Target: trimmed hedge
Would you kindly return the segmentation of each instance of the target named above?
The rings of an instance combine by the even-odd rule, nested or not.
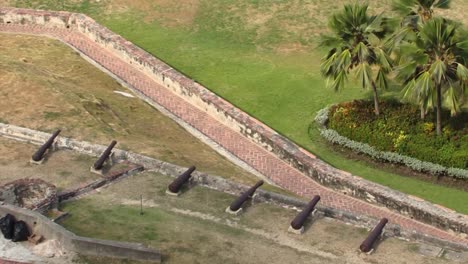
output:
[[[404,165],[416,171],[428,173],[435,175],[445,175],[457,178],[468,179],[468,170],[462,168],[448,167],[427,161],[423,161],[409,156],[394,152],[381,150],[369,144],[352,140],[342,135],[332,128],[327,128],[327,125],[330,126],[329,117],[330,113],[336,113],[336,109],[340,109],[340,105],[336,105],[322,109],[318,112],[314,120],[320,125],[320,134],[326,139],[331,142],[348,148],[358,153],[362,153],[368,155],[376,160]],[[398,143],[398,138],[402,138],[399,134],[396,140],[381,139],[385,142],[391,141],[393,144]],[[352,130],[358,130],[357,125],[361,126],[365,122],[361,122],[353,126],[351,125]],[[345,106],[349,106],[356,102],[362,102],[360,101],[356,101],[352,103],[346,103]],[[369,114],[375,116],[371,109]],[[369,119],[380,119],[376,117],[372,117]],[[434,152],[429,153],[435,157]],[[468,152],[468,147],[463,150]],[[402,123],[406,121],[398,120]],[[388,134],[386,138],[391,138]],[[464,160],[466,163],[466,155]],[[373,108],[370,104],[370,109]],[[386,117],[379,117],[384,119]],[[412,145],[406,145],[410,147]],[[376,131],[378,133],[382,132]]]

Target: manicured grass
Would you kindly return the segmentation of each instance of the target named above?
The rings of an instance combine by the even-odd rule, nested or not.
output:
[[[362,98],[367,98],[371,95],[351,85],[339,94],[325,88],[325,83],[319,73],[320,58],[324,52],[316,48],[316,36],[324,30],[327,16],[342,5],[342,0],[333,2],[317,0],[307,4],[302,1],[279,1],[274,4],[268,1],[238,1],[234,3],[218,0],[197,1],[198,10],[194,18],[188,23],[167,25],[164,20],[156,16],[148,21],[148,14],[157,12],[157,2],[154,7],[143,10],[128,9],[121,12],[108,11],[101,14],[92,11],[90,15],[111,29],[160,58],[268,125],[334,166],[373,181],[445,206],[464,213],[468,213],[468,209],[465,202],[468,198],[468,193],[447,188],[401,176],[390,172],[386,172],[360,161],[350,160],[332,150],[312,126],[309,139],[308,132],[309,126],[316,112],[328,104]],[[370,4],[373,10],[384,10],[389,1],[374,1]],[[459,1],[454,1],[464,9],[468,5]],[[385,96],[393,96],[398,92],[388,91]]]

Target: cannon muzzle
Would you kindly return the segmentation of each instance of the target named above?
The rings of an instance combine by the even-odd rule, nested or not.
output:
[[[114,139],[111,143],[102,154],[98,160],[94,163],[93,168],[96,170],[101,170],[106,160],[108,159],[112,152],[112,150],[115,146],[117,143]]]
[[[257,189],[264,184],[264,180],[260,180],[253,186],[248,190],[240,195],[229,207],[231,211],[235,211],[239,210],[245,201],[254,194]]]
[[[32,155],[32,160],[36,162],[38,162],[42,160],[46,151],[51,147],[54,142],[55,138],[58,136],[61,131],[60,129],[58,130],[56,130],[48,140]]]

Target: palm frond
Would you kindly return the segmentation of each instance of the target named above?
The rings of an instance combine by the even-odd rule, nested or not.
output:
[[[458,78],[460,82],[468,82],[468,68],[462,64],[460,63],[456,63],[457,67],[456,72],[457,78]]]
[[[376,47],[378,48],[374,48],[374,50],[376,57],[376,64],[380,66],[380,68],[383,72],[384,73],[389,73],[392,69],[392,61],[390,57],[387,52],[386,53],[383,49]]]
[[[402,97],[404,101],[411,102],[419,102],[419,99],[418,92],[415,88],[415,83],[417,82],[413,79],[412,79],[403,87],[402,92],[403,93]]]
[[[462,50],[466,52],[467,54],[468,52],[468,40],[464,40],[464,41],[459,42],[456,44],[456,48],[457,47]]]
[[[414,0],[394,0],[392,4],[392,9],[402,15],[408,15],[412,10],[416,4],[416,1]]]
[[[362,88],[366,89],[371,88],[372,76],[372,71],[370,65],[367,63],[360,63],[356,68],[356,78],[360,81]]]
[[[381,69],[380,69],[377,74],[376,81],[376,85],[377,83],[378,88],[385,90],[389,89],[387,88],[389,87],[386,73]]]
[[[441,84],[443,80],[447,80],[448,79],[446,75],[447,71],[447,67],[444,62],[439,59],[436,59],[432,64],[429,70],[431,75],[431,78],[436,81],[437,84]]]
[[[428,98],[431,93],[432,87],[434,87],[433,83],[431,81],[431,77],[430,73],[426,71],[419,75],[419,76],[415,81],[414,88],[417,92],[419,98]]]
[[[320,69],[323,76],[328,77],[333,75],[334,73],[334,65],[337,63],[335,62],[338,55],[335,49],[335,52],[334,52],[323,59],[321,65]]]
[[[347,76],[346,71],[342,70],[337,73],[333,80],[329,79],[328,80],[328,84],[332,83],[330,85],[333,90],[337,91],[341,90],[344,86],[348,79]]]
[[[335,61],[335,66],[338,71],[345,70],[346,72],[349,68],[351,64],[351,52],[347,49],[345,49],[338,55]]]
[[[353,54],[356,54],[360,63],[361,62],[367,61],[370,55],[370,51],[368,47],[362,42],[359,42],[356,46],[353,51]]]
[[[444,95],[446,105],[450,107],[449,108],[451,111],[451,115],[453,116],[460,112],[460,90],[453,86],[450,86],[447,90]]]
[[[321,35],[319,41],[319,46],[322,47],[338,47],[344,45],[343,39],[333,35]]]
[[[373,32],[378,32],[383,30],[383,14],[378,14],[380,15],[370,17],[370,18],[365,29],[364,28],[364,32],[372,33]]]

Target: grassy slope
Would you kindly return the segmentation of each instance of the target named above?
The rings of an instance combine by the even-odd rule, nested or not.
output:
[[[116,32],[152,53],[208,87],[212,90],[334,166],[373,181],[451,208],[464,213],[468,213],[468,209],[464,201],[468,199],[467,193],[404,177],[375,168],[360,161],[350,160],[331,150],[315,130],[311,132],[312,141],[308,136],[309,125],[316,111],[330,103],[360,98],[370,97],[368,93],[351,86],[338,94],[325,89],[325,84],[319,74],[318,68],[322,52],[315,48],[315,37],[321,32],[326,24],[326,16],[347,1],[277,1],[273,4],[268,1],[241,1],[229,2],[217,0],[196,2],[198,9],[196,16],[188,23],[164,24],[172,15],[177,16],[177,7],[161,9],[158,0],[143,10],[128,9],[117,12],[112,11],[112,17],[100,14],[88,6],[77,10],[87,13]],[[373,10],[382,10],[389,1],[371,2]],[[164,19],[148,16],[156,10],[161,13]],[[455,1],[464,8],[468,5]]]

